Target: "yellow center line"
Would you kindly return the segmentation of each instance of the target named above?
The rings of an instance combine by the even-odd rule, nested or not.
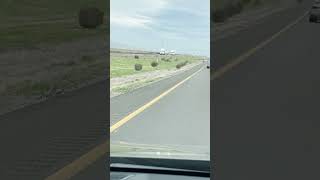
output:
[[[65,166],[64,167],[48,177],[44,180],[66,180],[77,174],[82,170],[83,170],[93,163],[98,159],[105,155],[109,152],[109,140],[107,140],[102,143],[91,150],[71,163]],[[269,43],[274,39],[300,21],[303,17],[307,15],[307,12],[305,14],[292,23],[290,24],[267,40],[261,43],[257,46],[246,53],[242,55],[217,71],[211,77],[211,79],[215,79],[222,76],[225,73],[241,63],[245,60],[255,52],[263,47]],[[191,78],[201,70],[204,68],[202,68],[185,79],[169,89],[160,95],[138,109],[125,117],[115,124],[110,127],[110,133],[117,129],[137,115],[142,112],[178,87]]]
[[[309,12],[305,12],[305,13],[293,22],[286,26],[278,32],[266,40],[262,42],[253,48],[241,55],[224,66],[211,75],[211,80],[214,80],[220,77],[224,74],[232,69],[242,63],[246,60],[257,51],[261,49],[282,34],[287,31],[302,20],[308,13]]]
[[[181,85],[191,78],[203,69],[203,67],[197,71],[189,76],[172,87],[150,101],[136,110],[126,116],[110,127],[110,133],[117,129],[126,123],[139,114],[145,110],[150,107],[164,97]]]
[[[108,140],[97,146],[87,153],[77,159],[71,163],[61,169],[53,174],[44,179],[47,180],[67,180],[69,179],[80,172],[81,171],[88,167],[89,165],[93,163],[99,158],[105,155],[109,152],[109,142]]]
[[[93,163],[98,159],[105,155],[109,152],[109,140],[106,140],[101,144],[97,146],[93,149],[79,158],[74,161],[46,178],[45,180],[65,180],[69,179],[80,172],[82,170],[83,170]],[[133,112],[128,115],[122,119],[117,123],[110,127],[110,133],[121,126],[146,109],[152,106],[152,105],[171,92],[191,78],[203,69],[203,67],[197,71],[192,74],[169,89],[164,92],[152,100]]]

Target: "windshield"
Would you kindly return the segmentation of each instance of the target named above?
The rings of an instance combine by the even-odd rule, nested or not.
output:
[[[210,155],[210,71],[207,67],[210,56],[210,0],[205,0],[200,2],[196,0],[151,0],[111,0],[110,24],[111,28],[110,35],[110,133],[111,157],[126,157],[172,159],[204,160],[209,161]]]

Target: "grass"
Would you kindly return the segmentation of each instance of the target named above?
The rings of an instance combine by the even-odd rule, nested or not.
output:
[[[168,55],[165,59],[169,59],[169,61],[163,61],[159,55],[141,55],[140,54],[139,59],[135,59],[133,55],[111,54],[110,71],[110,76],[111,78],[124,76],[131,75],[143,72],[148,72],[158,70],[166,70],[175,69],[177,64],[184,61],[188,60],[189,63],[193,63],[198,61],[202,58],[199,57],[186,55],[176,55],[170,59]],[[136,64],[142,64],[143,67],[141,71],[135,71],[134,66]],[[159,64],[155,67],[152,67],[151,64],[153,61],[157,61],[157,59]]]
[[[64,71],[56,76],[52,77],[50,75],[50,79],[36,80],[38,81],[32,80],[26,80],[18,82],[13,84],[7,85],[3,93],[5,95],[31,96],[35,96],[48,94],[52,89],[69,89],[76,88],[85,83],[98,78],[104,77],[108,68],[107,61],[103,60],[98,60],[90,56],[86,56],[87,59],[91,59],[89,62],[80,60],[77,62],[71,61],[64,63],[56,63],[51,65],[47,70],[50,71],[55,71],[55,67],[60,66],[58,67],[64,68]]]
[[[7,88],[6,92],[11,95],[13,94],[16,95],[30,96],[34,95],[43,94],[47,92],[51,89],[51,85],[47,82],[40,81],[24,80],[24,81],[17,83],[13,85],[9,85]]]
[[[106,13],[109,4],[108,1],[92,0],[15,0],[2,0],[0,3],[0,49],[20,48],[19,47],[25,48],[44,45],[48,44],[53,45],[84,38],[98,36],[104,38],[108,29],[106,24],[103,25],[96,29],[87,30],[80,27],[78,23],[78,14],[80,9],[86,7],[96,7]],[[63,63],[52,63],[45,71],[52,71],[63,69],[63,72],[57,76],[39,80],[31,79],[22,81],[4,85],[4,94],[31,96],[43,94],[47,92],[52,88],[59,87],[63,88],[74,87],[86,81],[94,79],[99,76],[101,77],[105,72],[107,68],[107,61],[99,61],[94,57],[84,56],[78,61],[70,61]]]
[[[67,17],[73,17],[77,15],[80,8],[84,7],[88,7],[92,6],[100,8],[104,12],[106,12],[108,5],[108,1],[94,0],[53,0],[55,1],[49,0],[2,0],[0,3],[0,20],[3,22],[7,21],[13,18],[22,17],[35,18],[39,19],[40,18],[45,18],[56,17],[57,15]]]
[[[40,44],[50,44],[59,43],[90,36],[105,35],[107,31],[107,28],[105,24],[94,30],[89,30],[80,28],[78,22],[78,12],[83,7],[97,7],[104,12],[106,12],[108,1],[90,0],[67,0],[69,1],[61,0],[36,0],[38,1],[30,0],[4,0],[0,2],[0,18],[1,22],[0,29],[0,48],[23,47],[31,47]],[[57,18],[63,20],[58,22],[52,20]],[[41,23],[37,23],[40,19]]]
[[[70,70],[63,74],[58,78],[56,78],[54,85],[57,88],[68,89],[77,87],[85,82],[89,82],[89,81],[97,78],[98,77],[102,77],[106,74],[107,68],[107,63],[105,62],[100,62],[98,63],[93,63],[87,66],[80,66],[72,68]]]
[[[29,26],[21,26],[9,28],[0,31],[0,48],[21,47],[31,47],[35,45],[46,44],[55,44],[67,41],[71,41],[85,37],[90,37],[102,35],[106,34],[106,27],[102,26],[94,30],[90,30],[84,29],[79,28],[78,25],[67,23],[56,23],[54,24],[48,24],[41,26],[37,26],[33,25]]]
[[[129,92],[133,90],[144,86],[154,82],[162,78],[152,78],[154,79],[143,80],[145,81],[140,81],[132,83],[117,87],[113,88],[112,91],[119,94],[124,94]]]

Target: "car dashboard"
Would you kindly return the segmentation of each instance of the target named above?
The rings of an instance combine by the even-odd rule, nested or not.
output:
[[[211,178],[209,177],[190,176],[185,175],[181,175],[163,174],[143,173],[139,173],[117,172],[111,172],[110,175],[110,179],[113,180],[207,180]]]
[[[173,179],[178,180],[203,180],[210,179],[211,172],[210,171],[210,162],[201,160],[185,160],[163,159],[137,158],[117,158],[111,157],[111,163],[109,167],[111,180],[160,180],[164,179],[169,180]]]

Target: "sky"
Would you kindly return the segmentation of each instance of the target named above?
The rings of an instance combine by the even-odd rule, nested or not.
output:
[[[177,53],[183,53],[208,56],[210,55],[210,0],[111,0],[110,17],[110,32],[111,48],[129,48],[154,51],[158,51],[162,48],[169,50],[176,50]]]

